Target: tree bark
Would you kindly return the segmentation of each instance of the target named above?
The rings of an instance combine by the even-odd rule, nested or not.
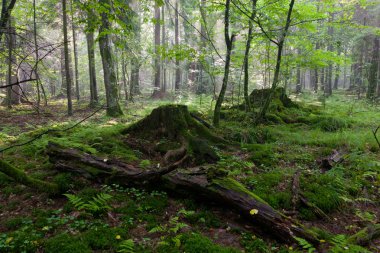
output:
[[[102,12],[101,15],[101,24],[99,32],[101,35],[99,39],[100,52],[102,60],[103,69],[104,75],[104,79],[106,95],[107,111],[107,115],[113,117],[117,117],[123,114],[119,103],[118,88],[115,66],[115,64],[112,53],[111,38],[108,32],[111,27],[111,25],[106,12]],[[102,0],[100,1],[104,6],[106,8],[110,6],[110,0]]]
[[[177,50],[179,50],[179,20],[178,5],[178,1],[180,0],[176,0],[175,5],[175,45]],[[179,57],[176,57],[175,66],[176,66],[175,73],[175,91],[178,92],[180,88],[181,77],[180,62],[178,58]]]
[[[73,115],[72,102],[72,85],[70,69],[69,58],[68,38],[67,23],[67,15],[66,0],[62,0],[63,23],[64,46],[64,52],[65,68],[66,84],[67,92],[68,110],[68,114],[69,116]]]
[[[376,96],[376,90],[378,81],[378,77],[379,73],[378,74],[380,55],[380,40],[378,37],[374,37],[373,42],[372,58],[371,63],[368,81],[368,85],[367,98],[370,99],[374,99]]]
[[[158,2],[159,1],[155,1],[154,14],[155,21],[154,32],[154,53],[155,51],[154,60],[154,85],[155,91],[154,89],[153,97],[160,93],[161,85],[161,59],[159,50],[161,42],[161,26],[160,21],[161,23],[161,17],[160,8]]]
[[[252,12],[250,17],[246,45],[245,53],[244,58],[244,93],[245,105],[245,109],[248,113],[251,109],[251,105],[249,96],[248,92],[249,84],[249,54],[253,37],[252,35],[253,31],[253,21],[256,15],[256,6],[257,0],[253,0],[251,1],[252,7],[251,12]]]
[[[232,49],[233,47],[233,43],[235,35],[233,34],[232,33],[231,38],[229,33],[230,23],[230,6],[231,0],[226,0],[225,7],[225,15],[224,19],[225,25],[224,33],[225,41],[227,49],[226,56],[224,72],[224,76],[222,86],[215,106],[214,113],[213,122],[214,126],[218,127],[219,126],[220,116],[220,112],[222,104],[223,103],[228,83],[230,67]]]
[[[94,106],[98,103],[97,82],[96,78],[95,59],[95,53],[94,49],[95,45],[94,40],[94,32],[90,31],[86,33],[87,46],[88,54],[88,59],[90,88],[90,95],[91,93],[90,102],[90,106]]]
[[[78,57],[76,37],[76,29],[74,19],[74,13],[73,4],[73,0],[70,0],[71,10],[71,15],[72,33],[73,44],[74,58],[74,66],[75,78],[75,82],[76,98],[78,102],[80,99],[79,79],[78,64]]]

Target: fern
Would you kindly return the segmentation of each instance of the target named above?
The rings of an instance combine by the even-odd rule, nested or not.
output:
[[[308,253],[312,253],[317,251],[316,250],[313,246],[312,244],[311,244],[306,240],[302,238],[298,237],[294,237],[297,241],[300,246],[305,250],[307,250]]]
[[[83,200],[83,199],[75,195],[71,194],[62,194],[67,197],[69,201],[76,209],[81,210],[83,209],[86,203]]]
[[[340,234],[336,236],[334,236],[331,240],[331,241],[334,246],[335,247],[331,248],[329,252],[334,253],[348,252],[353,253],[370,253],[370,251],[358,245],[354,245],[349,243],[347,238],[345,235],[341,234]]]
[[[81,210],[94,214],[99,214],[111,209],[112,209],[110,205],[108,203],[112,197],[113,196],[105,193],[100,193],[91,200],[86,202],[81,198],[75,195],[71,194],[64,194],[68,199],[69,201],[76,209]]]
[[[135,247],[133,240],[131,239],[126,240],[122,241],[120,245],[119,246],[119,250],[116,252],[123,253],[133,253],[134,251],[134,245]]]

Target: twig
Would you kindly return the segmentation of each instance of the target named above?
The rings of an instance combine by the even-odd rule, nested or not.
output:
[[[13,148],[22,146],[27,145],[42,137],[42,136],[47,134],[49,133],[66,131],[70,130],[74,128],[93,116],[100,111],[106,108],[105,105],[103,105],[98,109],[93,112],[93,113],[86,117],[81,120],[73,125],[67,128],[63,129],[49,129],[39,134],[33,138],[25,142],[18,144],[13,145],[2,149],[0,149],[0,153],[2,153]]]
[[[380,124],[376,129],[377,130],[372,130],[374,137],[380,149],[380,142],[377,136],[377,133],[380,128]]]

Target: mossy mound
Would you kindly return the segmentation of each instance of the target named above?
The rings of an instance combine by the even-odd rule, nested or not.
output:
[[[284,107],[289,108],[294,107],[298,108],[298,105],[291,100],[286,94],[285,88],[281,87],[277,87],[279,88],[276,88],[272,96],[272,98],[271,107],[275,106],[276,107]],[[254,107],[258,107],[263,105],[271,92],[271,89],[267,88],[269,89],[254,89],[249,96],[251,103]]]
[[[164,154],[165,163],[177,161],[186,155],[193,158],[193,162],[200,164],[206,162],[210,163],[215,162],[219,159],[214,147],[226,144],[225,140],[215,135],[205,126],[192,117],[188,110],[187,106],[181,105],[164,105],[153,110],[151,114],[122,131],[123,134],[128,135],[128,139],[135,139],[134,143],[144,140],[145,145],[152,145],[149,149]]]

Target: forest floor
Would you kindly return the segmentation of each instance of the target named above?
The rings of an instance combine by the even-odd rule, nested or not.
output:
[[[154,163],[140,153],[128,147],[120,136],[120,131],[150,113],[153,108],[173,101],[148,101],[138,98],[135,103],[128,104],[124,110],[126,115],[117,119],[105,117],[103,110],[71,130],[46,134],[30,144],[8,150],[1,155],[1,159],[28,173],[31,177],[53,182],[69,190],[69,196],[51,196],[17,184],[4,174],[0,174],[0,252],[195,252],[313,252],[312,246],[302,242],[298,245],[282,245],[269,236],[252,233],[255,229],[231,210],[177,196],[170,192],[145,190],[90,182],[86,179],[55,171],[45,152],[48,141],[54,141],[66,147],[77,148],[105,159],[116,158],[141,167],[151,167]],[[316,95],[306,94],[291,98],[299,104],[300,108],[286,108],[276,105],[272,106],[266,123],[255,127],[249,114],[235,109],[222,110],[221,127],[215,131],[226,139],[241,142],[241,149],[237,152],[217,151],[221,158],[216,166],[227,170],[230,176],[234,177],[276,209],[294,217],[315,230],[323,242],[330,242],[329,252],[380,252],[380,240],[374,241],[365,249],[349,243],[347,237],[369,224],[380,223],[380,151],[372,132],[380,123],[380,106],[342,94],[332,96],[322,103]],[[50,102],[50,106],[38,115],[25,105],[10,110],[0,107],[0,149],[27,141],[49,129],[66,129],[95,111],[83,103],[75,104],[74,117],[67,117],[63,101]],[[188,105],[190,109],[206,120],[210,120],[212,115],[211,100],[207,98],[189,97],[176,102]],[[299,186],[302,196],[312,205],[293,204],[293,181],[296,172],[300,173]],[[336,153],[343,159],[331,168],[321,168],[321,161]],[[102,205],[95,211],[90,207],[92,198],[104,198]],[[70,195],[85,204],[79,209],[72,200],[68,201]]]

